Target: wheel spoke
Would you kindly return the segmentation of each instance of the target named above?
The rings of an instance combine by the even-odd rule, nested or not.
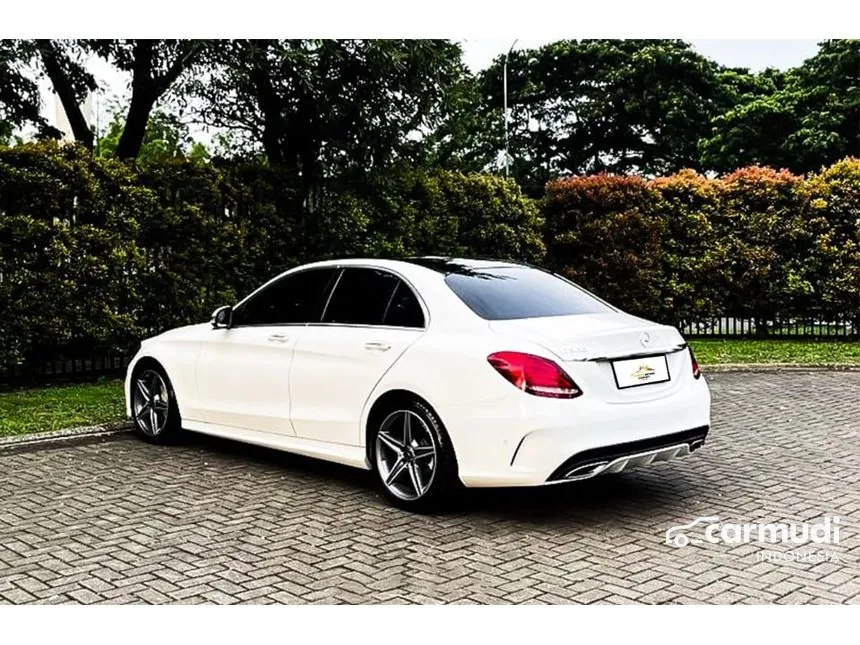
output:
[[[158,433],[159,427],[157,413],[154,407],[151,407],[149,411],[150,412],[149,417],[150,418],[151,430],[153,435]]]
[[[141,429],[148,433],[151,433],[149,426],[150,421],[149,414],[143,414],[143,409],[137,414],[137,419],[141,426]]]
[[[145,402],[149,402],[151,398],[150,392],[146,385],[144,384],[142,379],[137,381],[137,386],[140,393],[143,397]]]
[[[378,436],[381,442],[393,451],[400,457],[403,451],[404,445],[395,439],[389,434],[386,432],[379,432]]]
[[[157,411],[162,412],[166,412],[170,406],[166,400],[158,400],[153,402],[153,405]]]
[[[412,438],[411,415],[409,412],[404,412],[403,432],[404,436],[404,445],[409,446],[412,442]]]
[[[415,459],[421,459],[435,456],[435,450],[433,446],[418,446],[413,449]]]
[[[401,456],[395,463],[392,467],[386,479],[386,485],[390,486],[394,481],[407,466],[407,463]]]
[[[151,392],[153,397],[160,396],[162,399],[166,398],[165,386],[163,381],[157,373],[153,372]]]
[[[408,468],[411,481],[417,495],[419,497],[423,493],[424,487],[423,483],[421,479],[420,469],[415,462],[410,463]]]

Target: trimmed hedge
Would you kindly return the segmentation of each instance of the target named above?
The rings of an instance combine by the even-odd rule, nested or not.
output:
[[[542,261],[541,219],[536,204],[523,196],[515,183],[492,176],[400,169],[382,178],[372,177],[337,193],[329,191],[310,208],[297,202],[285,176],[262,166],[223,162],[205,164],[178,159],[136,168],[93,156],[79,147],[42,143],[0,149],[0,307],[4,327],[0,340],[0,365],[31,364],[55,358],[72,358],[132,350],[140,338],[174,326],[206,320],[216,305],[233,302],[283,270],[304,262],[335,256],[396,256],[431,253],[489,256],[535,262]]]
[[[601,175],[551,181],[542,203],[549,265],[629,312],[676,324],[718,315],[754,318],[762,331],[775,317],[851,321],[857,333],[860,323],[860,159],[846,159],[806,179],[786,172],[758,167],[743,168],[723,178],[709,179],[687,169],[670,177],[647,180],[638,177]]]
[[[137,168],[93,156],[79,147],[42,143],[0,149],[0,366],[131,350],[140,338],[174,326],[205,320],[216,305],[235,301],[267,279],[295,264],[328,257],[430,254],[489,257],[544,264],[568,276],[629,312],[676,324],[717,315],[749,316],[763,324],[776,316],[851,320],[860,329],[860,159],[846,159],[808,179],[764,168],[744,168],[724,178],[710,179],[687,170],[665,178],[600,175],[551,181],[540,204],[523,196],[517,184],[495,176],[398,168],[325,189],[308,204],[298,204],[286,176],[260,165],[220,161],[209,163],[173,160]]]

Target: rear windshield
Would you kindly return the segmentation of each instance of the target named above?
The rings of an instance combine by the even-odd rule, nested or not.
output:
[[[504,320],[611,312],[612,309],[576,286],[547,272],[527,267],[496,267],[492,268],[471,269],[446,275],[445,281],[463,302],[482,318],[490,320]]]

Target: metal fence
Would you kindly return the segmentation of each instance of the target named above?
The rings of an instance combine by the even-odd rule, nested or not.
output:
[[[860,341],[860,319],[829,321],[792,319],[761,321],[740,317],[716,317],[680,324],[679,329],[686,338],[740,339],[749,338],[783,340],[827,341]],[[5,388],[52,383],[94,380],[100,377],[122,377],[130,360],[130,354],[69,359],[64,357],[33,364],[0,367],[0,388]]]
[[[0,367],[0,387],[8,388],[17,386],[38,385],[49,383],[84,381],[94,380],[100,377],[118,377],[123,376],[130,360],[130,356],[99,356],[88,358],[51,360],[39,363]]]
[[[765,321],[739,317],[716,317],[680,324],[679,329],[686,337],[721,338],[764,338],[780,340],[838,340],[853,341],[860,340],[860,319],[847,319],[831,321],[825,321],[814,319],[800,319],[794,318],[769,320]]]

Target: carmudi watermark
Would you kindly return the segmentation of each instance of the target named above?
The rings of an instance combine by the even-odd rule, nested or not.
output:
[[[801,546],[838,545],[840,541],[840,518],[836,516],[825,516],[821,521],[813,523],[806,522],[742,523],[720,522],[720,518],[715,516],[698,517],[690,523],[674,526],[666,530],[665,543],[677,548],[682,548],[691,544],[727,544],[732,545],[749,544]],[[805,551],[796,550],[792,551],[762,551],[757,554],[757,560],[777,561],[816,562],[835,561],[839,559],[839,554],[832,550],[813,550]]]

